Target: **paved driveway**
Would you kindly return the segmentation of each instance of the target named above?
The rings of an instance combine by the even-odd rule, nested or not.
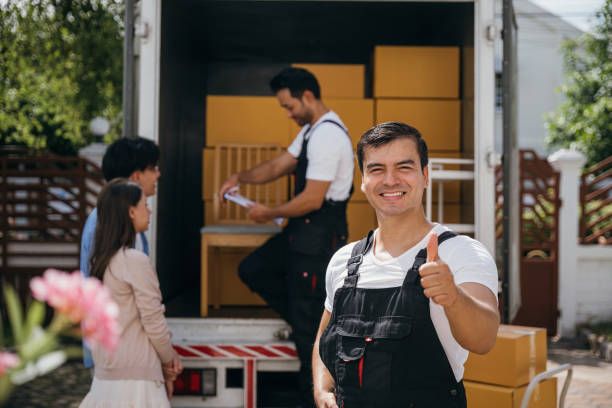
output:
[[[566,408],[612,408],[612,363],[603,360],[593,356],[589,350],[574,349],[562,344],[549,344],[548,357],[548,369],[554,368],[565,363],[571,363],[573,366],[573,374],[565,405]],[[563,374],[559,376],[558,388],[560,393],[565,376],[567,375]]]

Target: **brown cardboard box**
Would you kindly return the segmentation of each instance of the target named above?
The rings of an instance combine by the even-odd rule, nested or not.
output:
[[[445,203],[443,205],[443,219],[441,223],[446,224],[454,224],[461,223],[461,204]],[[432,214],[431,221],[440,223],[438,215],[438,204],[433,202],[432,207]],[[424,203],[424,209],[426,209]]]
[[[400,121],[414,127],[419,131],[426,142],[429,150],[434,151],[459,152],[461,147],[460,138],[460,117],[461,103],[457,100],[419,100],[397,99],[377,99],[376,104],[376,124],[391,121]]]
[[[347,206],[347,218],[349,234],[348,241],[349,242],[357,241],[365,237],[368,232],[377,227],[377,223],[375,213],[373,209],[368,202],[349,202]]]
[[[265,305],[266,303],[256,294],[251,291],[240,279],[237,272],[239,263],[255,248],[224,248],[212,247],[209,253],[209,280],[208,293],[209,305],[238,305],[242,306],[255,305]]]
[[[354,172],[353,177],[353,193],[350,199],[351,202],[367,202],[367,199],[365,195],[361,190],[362,176],[357,160],[355,160]]]
[[[319,83],[321,91],[321,95],[323,99],[336,98],[364,98],[365,78],[365,66],[356,64],[309,64],[295,63],[291,66],[303,68],[314,74]]]
[[[289,120],[283,108],[280,107],[278,100],[274,97],[208,95],[206,111],[206,146],[211,147],[222,142],[228,143],[232,142],[241,143],[278,143],[286,147],[290,141],[289,134]]]
[[[527,385],[515,388],[504,387],[468,381],[464,381],[464,385],[466,390],[467,404],[469,408],[520,408],[522,400],[527,389]],[[531,408],[556,408],[557,404],[557,382],[555,377],[540,382],[536,388],[532,393],[528,407]]]
[[[501,325],[498,332],[496,343],[493,349],[485,355],[470,353],[465,366],[464,379],[479,382],[510,387],[518,387],[526,384],[536,375],[546,370],[546,357],[547,353],[546,338],[546,329],[520,326]]]
[[[459,47],[425,47],[403,46],[376,46],[374,52],[374,98],[395,98],[399,97],[418,98],[459,98]]]
[[[353,144],[355,147],[362,134],[374,125],[374,99],[324,99],[324,104],[330,109],[337,113],[340,118],[347,128]],[[300,130],[295,122],[291,119],[290,132],[290,137],[292,142]]]

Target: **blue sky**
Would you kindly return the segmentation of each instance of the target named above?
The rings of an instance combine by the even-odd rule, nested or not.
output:
[[[596,11],[604,5],[605,0],[529,0],[533,3],[563,18],[563,19],[584,31],[589,31],[595,21],[592,17]]]

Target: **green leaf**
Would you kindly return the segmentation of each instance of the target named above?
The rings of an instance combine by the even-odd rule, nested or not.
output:
[[[29,339],[31,333],[33,328],[37,326],[41,326],[45,315],[45,306],[43,302],[37,301],[33,301],[29,308],[27,312],[23,335],[25,340]]]
[[[68,359],[72,359],[81,358],[83,355],[83,347],[81,346],[67,346],[62,349],[65,353]]]
[[[15,344],[20,345],[24,341],[23,336],[23,313],[21,304],[12,286],[6,285],[4,288],[4,293],[8,316],[10,323]]]

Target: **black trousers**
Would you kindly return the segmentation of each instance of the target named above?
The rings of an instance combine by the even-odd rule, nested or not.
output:
[[[292,328],[292,338],[295,343],[301,365],[299,377],[302,407],[314,407],[312,379],[312,354],[314,342],[324,307],[325,293],[325,273],[330,255],[307,255],[290,250],[288,233],[283,232],[274,236],[248,256],[239,266],[239,276],[250,289],[260,295]]]

